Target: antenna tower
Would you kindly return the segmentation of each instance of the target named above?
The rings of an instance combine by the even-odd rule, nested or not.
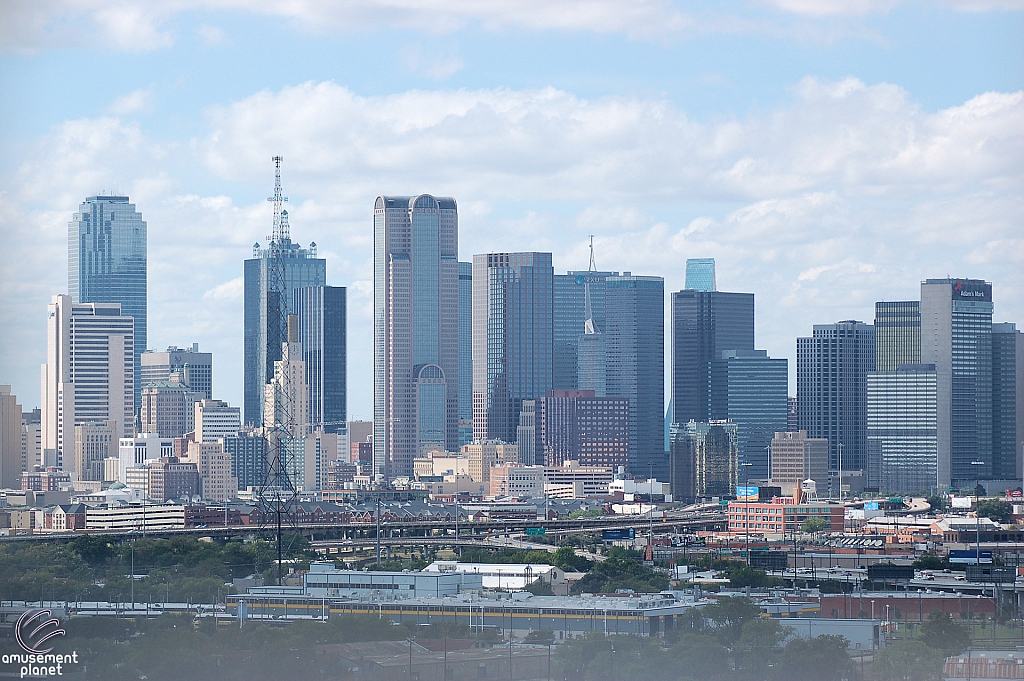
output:
[[[584,335],[591,335],[597,333],[596,326],[593,319],[593,313],[590,292],[591,283],[588,276],[584,289],[585,297],[585,314]],[[593,241],[595,235],[590,235],[590,245],[589,243],[590,255],[588,272],[596,272],[596,266]]]

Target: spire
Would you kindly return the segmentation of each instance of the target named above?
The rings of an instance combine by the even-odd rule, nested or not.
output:
[[[590,335],[598,333],[593,318],[593,313],[590,293],[591,277],[588,277],[585,283],[585,312],[584,335]],[[594,236],[590,234],[590,256],[588,272],[595,272],[596,270],[593,241]]]
[[[282,208],[283,202],[287,202],[288,198],[283,196],[281,184],[281,164],[284,159],[280,156],[276,156],[272,158],[275,164],[275,184],[274,195],[266,200],[273,202],[274,209],[273,222],[273,230],[271,235],[267,237],[269,241],[275,242],[279,245],[283,239],[290,239],[290,231],[287,222],[286,212],[285,218],[282,224]]]

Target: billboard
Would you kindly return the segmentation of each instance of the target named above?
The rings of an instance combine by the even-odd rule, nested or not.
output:
[[[960,280],[955,280],[953,286],[953,300],[967,300],[979,302],[992,302],[992,285],[980,280]]]
[[[914,580],[914,566],[908,565],[874,564],[867,567],[867,575],[869,580],[875,581]]]
[[[972,507],[972,497],[953,497],[951,500],[951,506],[954,508],[968,508],[968,509]]]
[[[635,538],[635,528],[628,528],[626,529],[608,529],[602,530],[602,541],[631,540]]]
[[[949,562],[952,564],[969,564],[973,565],[978,563],[976,550],[951,550],[949,553]],[[980,551],[980,564],[992,564],[992,551]]]
[[[759,501],[759,495],[760,491],[758,486],[736,486],[736,497],[737,501],[743,501],[754,502]]]
[[[879,510],[879,502],[875,501],[864,502],[863,510],[868,511],[875,511]]]
[[[786,569],[788,564],[788,554],[784,551],[768,551],[752,550],[749,555],[750,565],[753,567],[766,570],[780,571]]]

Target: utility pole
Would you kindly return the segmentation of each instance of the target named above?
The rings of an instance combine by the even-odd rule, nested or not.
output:
[[[381,511],[381,504],[379,492],[376,496],[376,563],[379,567],[381,563],[380,553],[381,555],[381,519],[380,515]]]

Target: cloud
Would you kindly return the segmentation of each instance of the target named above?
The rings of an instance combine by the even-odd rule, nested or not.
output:
[[[761,4],[770,6],[782,11],[815,18],[835,16],[864,16],[870,14],[887,13],[900,4],[900,0],[761,0]],[[944,4],[955,11],[972,12],[1001,11],[1024,11],[1024,0],[945,0]]]
[[[425,75],[435,80],[444,80],[464,68],[464,61],[456,55],[450,55],[429,53],[419,45],[411,45],[402,49],[402,57],[411,71]]]
[[[151,99],[152,95],[150,90],[139,89],[117,98],[108,108],[109,112],[115,115],[121,116],[139,113],[149,113],[152,109]]]
[[[948,274],[986,278],[995,283],[997,318],[1024,321],[1024,242],[1020,193],[1024,175],[1024,92],[987,92],[943,110],[927,111],[895,84],[807,78],[794,85],[790,101],[772,110],[740,118],[700,121],[663,99],[635,97],[584,98],[556,88],[410,91],[386,96],[363,96],[332,82],[309,82],[252,95],[207,111],[207,131],[186,144],[154,141],[142,124],[111,117],[67,121],[38,143],[0,193],[0,227],[11,252],[0,271],[0,300],[0,327],[18,330],[0,338],[0,366],[20,367],[12,380],[34,392],[48,297],[66,287],[64,269],[67,221],[84,197],[107,188],[128,191],[149,225],[150,337],[154,346],[200,342],[216,354],[216,391],[227,400],[241,399],[241,263],[269,230],[270,206],[210,192],[189,194],[197,166],[239,188],[237,196],[265,196],[273,184],[271,155],[283,154],[293,238],[303,245],[315,240],[328,263],[328,283],[349,286],[350,409],[369,414],[372,249],[370,209],[376,193],[453,195],[460,202],[460,256],[496,250],[551,250],[558,271],[587,268],[588,234],[594,234],[599,267],[665,276],[667,291],[681,288],[686,257],[716,257],[719,288],[757,294],[757,342],[775,356],[794,356],[794,336],[809,333],[813,324],[850,318],[871,319],[874,300],[916,298],[921,279]]]
[[[223,44],[225,40],[224,32],[218,27],[205,24],[201,24],[196,30],[198,36],[206,46],[215,46]]]

